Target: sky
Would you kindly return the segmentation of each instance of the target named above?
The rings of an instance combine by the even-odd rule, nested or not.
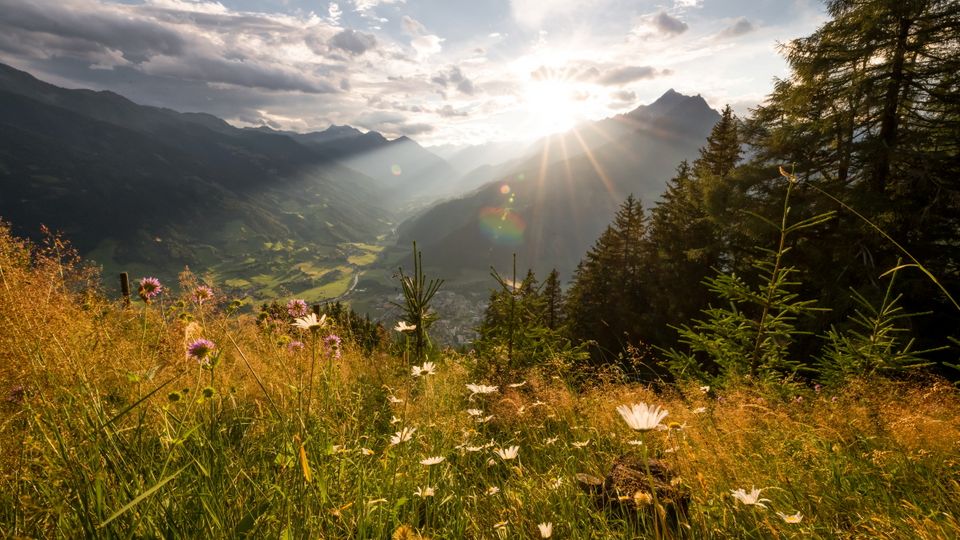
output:
[[[688,95],[701,94],[715,109],[729,103],[740,115],[763,100],[775,78],[789,74],[777,45],[811,33],[826,20],[825,8],[819,0],[249,0],[0,0],[0,60],[59,86],[115,91],[138,103],[213,114],[239,127],[260,126],[303,132],[346,124],[396,137],[404,134],[426,145],[475,144],[491,141],[524,141],[569,128],[579,122],[613,116],[651,102],[670,88]]]

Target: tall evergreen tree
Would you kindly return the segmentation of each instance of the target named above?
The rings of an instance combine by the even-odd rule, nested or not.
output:
[[[542,293],[543,303],[543,322],[548,329],[553,330],[557,330],[563,324],[563,305],[562,290],[558,271],[554,268],[550,273],[545,281]]]
[[[643,313],[645,273],[643,241],[646,230],[645,215],[640,201],[630,195],[620,207],[614,219],[578,266],[566,303],[566,314],[572,338],[579,341],[595,341],[598,347],[594,355],[595,360],[614,357],[629,343],[638,338],[644,325],[638,314]]]

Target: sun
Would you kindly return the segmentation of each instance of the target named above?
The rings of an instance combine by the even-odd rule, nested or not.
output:
[[[533,137],[537,137],[569,130],[582,120],[582,101],[577,99],[577,90],[570,81],[559,79],[549,78],[540,80],[534,79],[526,83],[523,93],[523,108],[526,118],[524,129]]]

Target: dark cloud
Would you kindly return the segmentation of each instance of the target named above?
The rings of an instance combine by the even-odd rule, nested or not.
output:
[[[659,11],[651,20],[653,26],[661,33],[672,35],[677,35],[686,31],[689,27],[686,23],[679,19],[674,17],[663,11]]]
[[[660,73],[651,66],[625,66],[609,70],[602,74],[596,81],[603,85],[620,85],[643,79],[650,79],[655,77]]]
[[[376,39],[374,35],[349,29],[344,29],[332,37],[329,42],[330,46],[337,49],[343,50],[353,55],[360,55],[376,47],[377,43]]]
[[[332,93],[337,91],[335,87],[321,78],[308,77],[298,71],[278,66],[267,65],[248,59],[233,60],[217,57],[192,56],[188,58],[176,58],[162,56],[155,57],[140,66],[145,73],[191,80],[228,84],[269,90],[290,91],[299,91],[309,93]]]
[[[24,2],[17,0],[0,0],[0,33],[11,35],[16,34],[23,40],[41,47],[48,44],[62,44],[72,42],[88,50],[118,50],[130,62],[141,62],[157,54],[176,56],[184,53],[188,44],[186,39],[175,31],[146,18],[132,16],[123,10],[104,8],[100,10],[76,9],[73,5],[47,1],[33,2]]]
[[[446,88],[451,86],[456,88],[460,92],[467,95],[472,95],[476,92],[476,88],[473,82],[462,73],[461,69],[457,66],[450,66],[447,71],[436,74],[429,80],[433,83]]]
[[[754,31],[756,28],[754,24],[750,22],[747,18],[741,17],[730,26],[721,31],[717,36],[721,38],[729,38],[739,36]]]

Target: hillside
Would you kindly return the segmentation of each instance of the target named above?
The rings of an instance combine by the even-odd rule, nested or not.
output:
[[[443,275],[452,276],[478,269],[483,273],[491,265],[506,271],[515,252],[522,271],[529,267],[544,274],[554,267],[568,277],[587,249],[608,224],[616,208],[630,192],[652,207],[680,160],[694,158],[719,115],[699,97],[683,96],[671,90],[653,103],[623,115],[578,127],[573,131],[541,140],[524,159],[473,173],[486,175],[488,182],[469,195],[440,203],[401,225],[398,246],[406,250],[412,241],[417,241]]]
[[[315,288],[349,270],[346,259],[356,251],[349,244],[372,241],[389,229],[391,214],[373,180],[288,137],[234,128],[214,117],[141,106],[113,93],[60,89],[4,65],[0,69],[0,183],[4,195],[0,200],[0,215],[26,234],[37,235],[41,224],[66,234],[84,254],[90,254],[110,270],[148,271],[172,277],[186,265],[205,265],[244,291],[280,293],[278,287],[301,291]]]

